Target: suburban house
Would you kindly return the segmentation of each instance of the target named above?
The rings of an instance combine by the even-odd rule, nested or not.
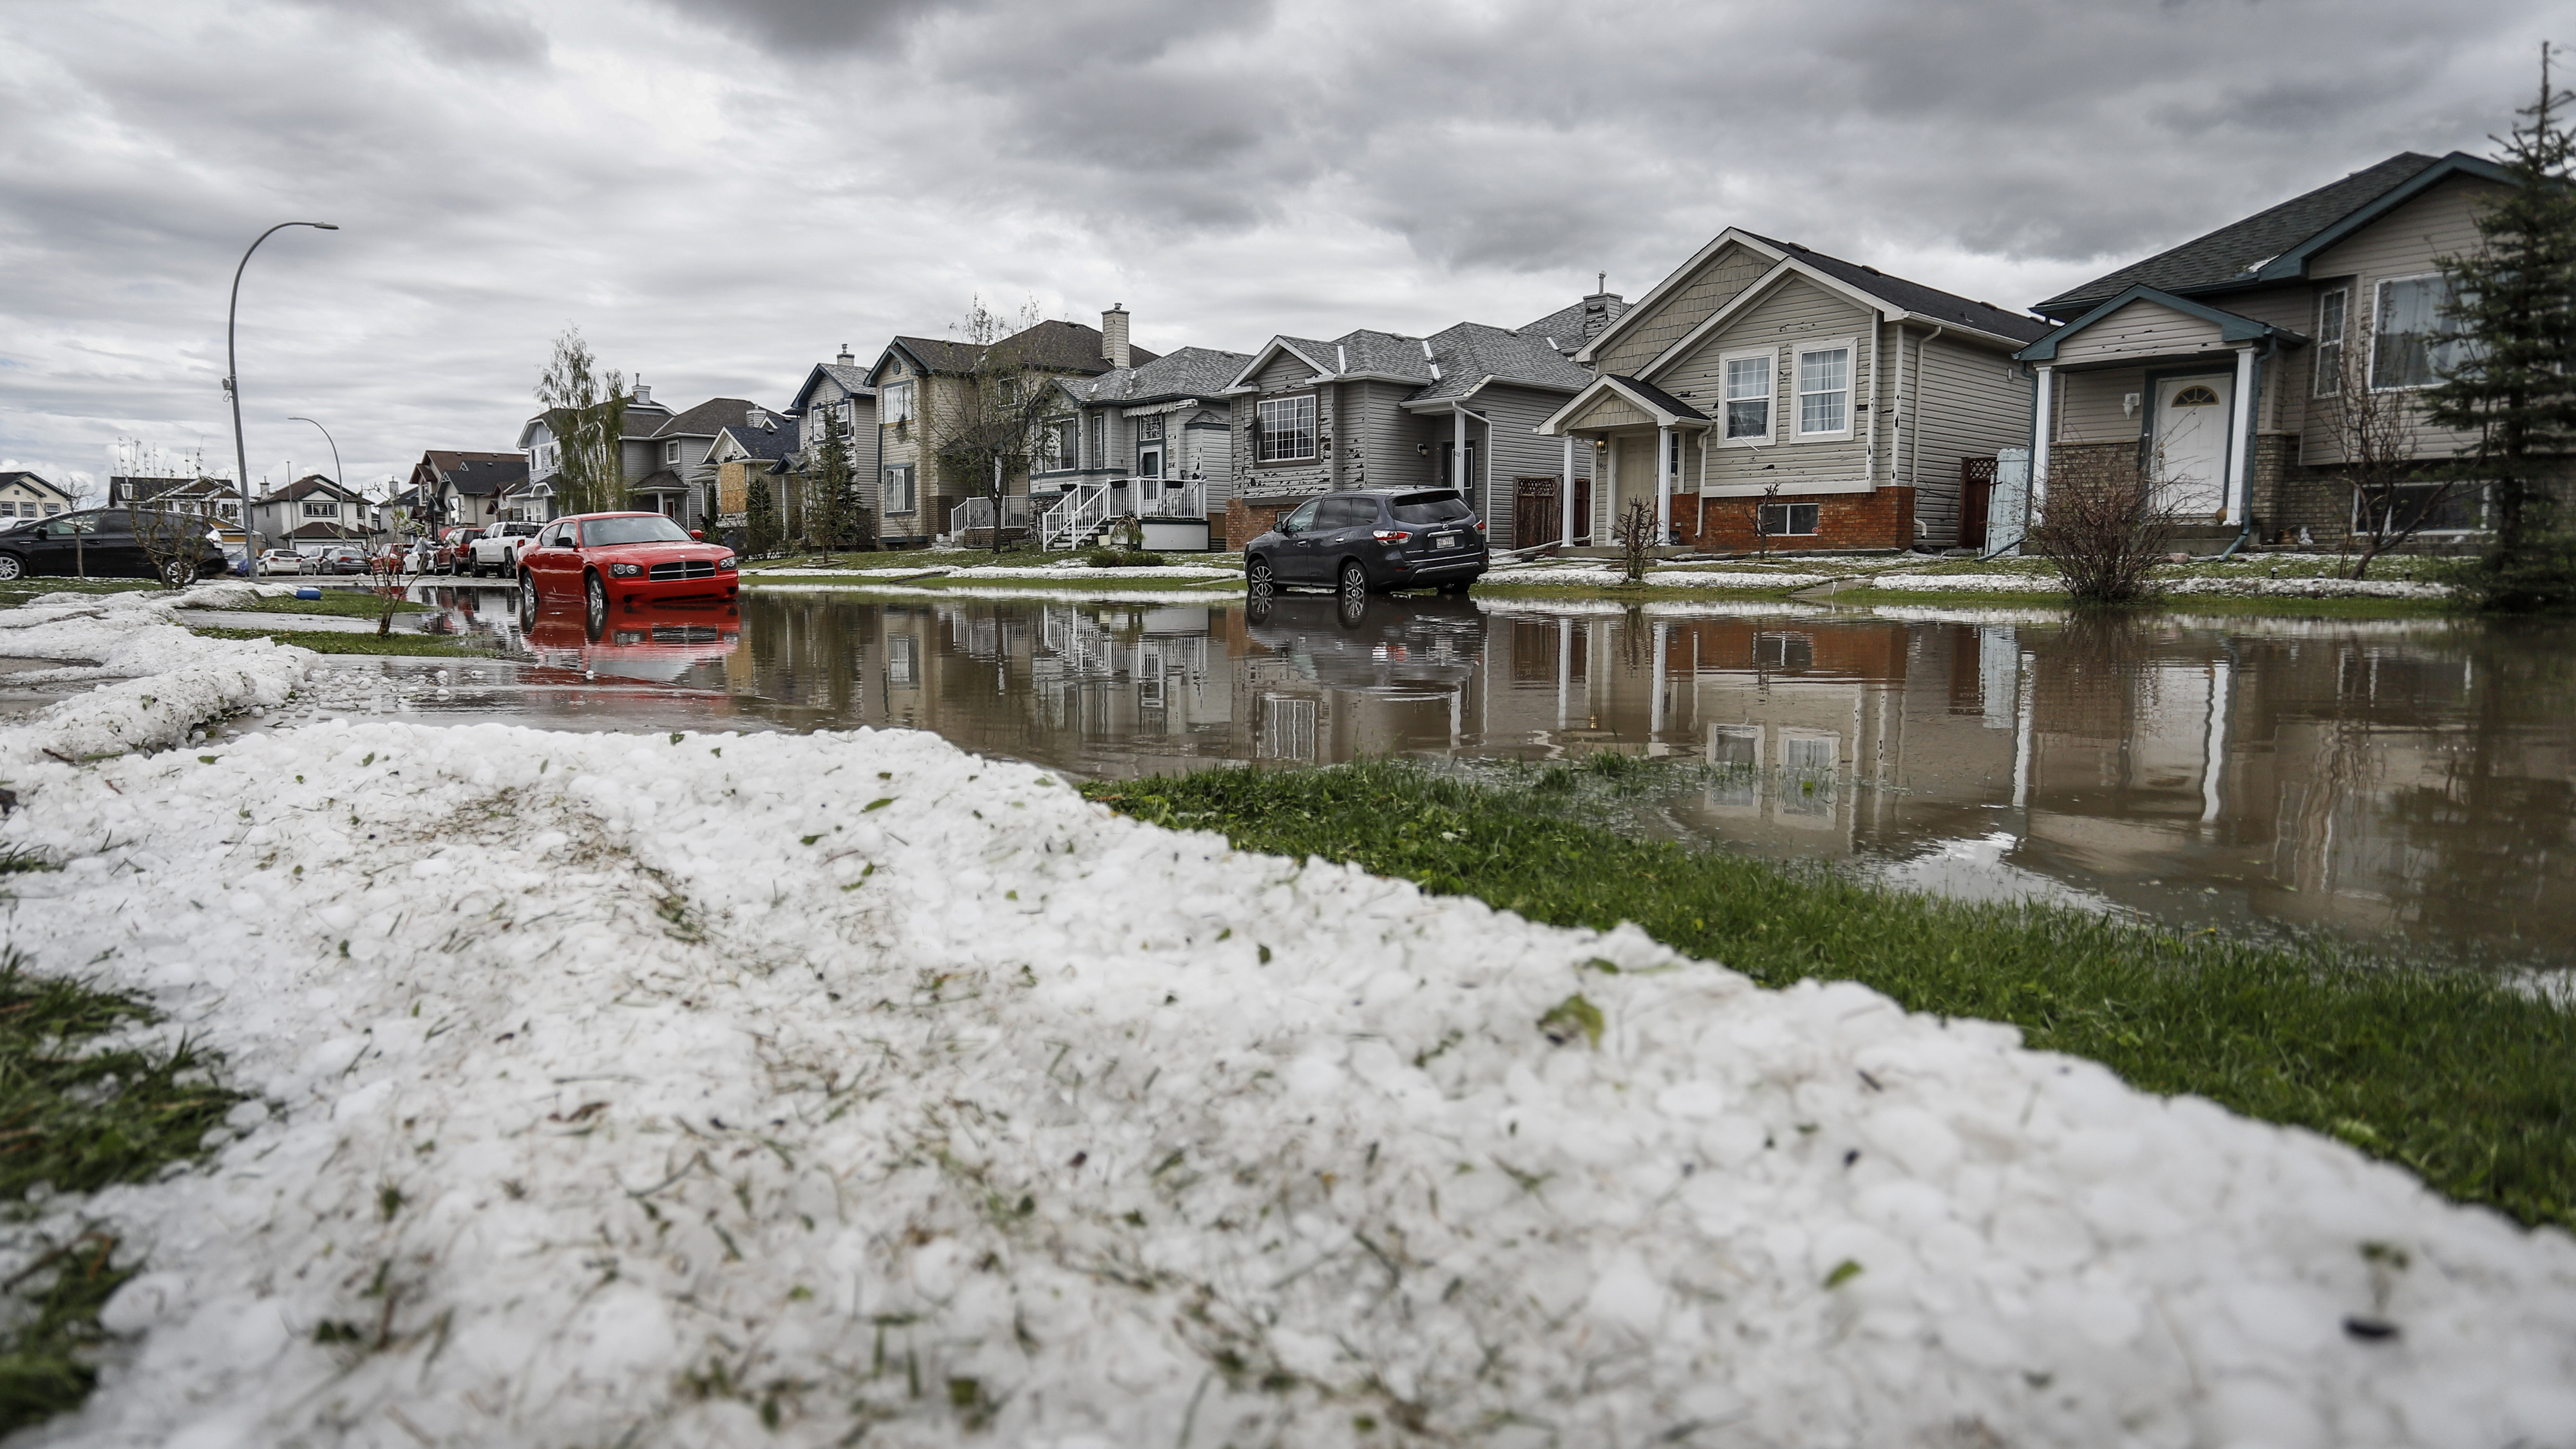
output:
[[[1240,370],[1229,386],[1236,439],[1225,526],[1227,548],[1239,549],[1308,497],[1324,492],[1372,486],[1448,486],[1458,488],[1485,521],[1497,546],[1551,541],[1561,488],[1581,488],[1592,476],[1590,456],[1538,437],[1538,426],[1593,380],[1577,359],[1582,348],[1626,310],[1624,300],[1606,291],[1516,330],[1463,322],[1424,338],[1362,329],[1328,341],[1276,335]]]
[[[1646,503],[1660,540],[1716,548],[1886,549],[1982,542],[1984,491],[1997,451],[2027,437],[2031,387],[2011,356],[2049,331],[2051,324],[1780,241],[1728,228],[1591,339],[1575,357],[1599,375],[1538,425],[1564,445],[1569,479],[1585,457],[1597,459],[1599,486],[1572,501],[1572,532],[1605,544],[1630,502]]]
[[[1250,359],[1250,355],[1189,346],[1141,362],[1127,340],[1128,313],[1115,307],[1105,315],[1102,331],[1112,369],[1092,377],[1068,376],[1054,380],[1064,408],[1028,489],[1041,516],[1046,547],[1078,547],[1091,542],[1112,520],[1132,514],[1211,519],[1226,505],[1234,478],[1232,400],[1227,393]]]
[[[426,450],[411,472],[406,491],[414,501],[413,521],[425,530],[443,526],[485,526],[502,519],[505,496],[528,480],[529,459],[525,453]]]
[[[785,537],[801,536],[803,523],[799,419],[766,413],[757,427],[750,422],[722,427],[707,456],[716,495],[716,516],[709,530],[722,529],[728,536],[746,527],[750,485],[755,478],[768,481]],[[864,486],[867,474],[856,474]]]
[[[76,504],[71,494],[31,470],[0,471],[0,518],[14,519],[53,516],[73,508]]]
[[[2037,378],[2037,421],[2029,435],[2039,507],[2051,482],[2116,474],[2150,487],[2158,504],[2183,519],[2186,543],[2335,544],[2362,525],[2360,496],[2340,478],[2347,412],[2363,397],[2404,396],[2437,381],[2455,345],[2441,341],[2449,295],[2436,259],[2479,247],[2474,221],[2482,204],[2512,183],[2496,164],[2457,151],[2439,158],[2406,152],[2039,303],[2035,310],[2066,324],[2017,354]],[[2428,518],[2424,542],[2457,541],[2485,526],[2483,496],[2459,492]],[[2411,452],[2428,461],[2452,458],[2469,439],[2444,430],[2414,427]]]
[[[970,377],[985,359],[979,345],[898,335],[865,374],[861,385],[876,389],[880,533],[888,544],[915,546],[952,530],[951,516],[960,504],[990,487],[986,480],[952,476],[936,462],[938,440],[972,403]],[[1159,355],[1127,344],[1125,311],[1116,308],[1104,315],[1106,331],[1063,320],[1044,321],[992,344],[1021,367],[1036,373],[1085,378],[1156,360]],[[1013,503],[1006,509],[1006,526],[1019,527],[1008,515],[1026,508],[1027,479],[1004,480]]]
[[[292,548],[305,552],[345,544],[368,547],[378,534],[377,503],[321,474],[309,474],[252,502],[253,528],[260,535],[263,548]]]
[[[526,420],[517,439],[526,480],[511,501],[511,509],[525,521],[545,521],[561,513],[557,498],[567,420],[563,410],[547,410]],[[635,485],[656,470],[661,450],[652,444],[653,435],[674,418],[670,407],[652,401],[650,386],[638,382],[626,403],[620,430],[619,466],[621,480]],[[493,513],[501,511],[496,497]]]
[[[115,475],[108,480],[107,507],[121,509],[147,508],[156,511],[193,513],[208,520],[227,549],[240,549],[245,541],[240,529],[241,493],[232,480],[200,476],[170,477]]]
[[[876,423],[877,393],[845,344],[832,362],[815,364],[792,398],[787,411],[795,419],[794,448],[810,462],[822,440],[826,420],[837,418],[848,431],[853,467],[872,511],[877,507],[875,495],[880,475],[879,438]]]

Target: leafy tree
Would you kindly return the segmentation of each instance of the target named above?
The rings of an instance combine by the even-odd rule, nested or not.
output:
[[[993,551],[1001,551],[1005,502],[1011,477],[1024,476],[1042,450],[1058,410],[1046,371],[1014,341],[1041,321],[1034,304],[1025,305],[1016,320],[993,311],[977,297],[959,330],[960,340],[975,349],[976,362],[936,418],[932,449],[945,477],[964,483],[991,508]]]
[[[631,396],[620,373],[614,370],[600,371],[596,358],[575,326],[555,339],[552,355],[534,392],[537,399],[547,410],[548,422],[560,448],[557,496],[562,513],[607,511],[625,507],[628,501],[622,456],[622,419]]]
[[[746,483],[746,552],[754,558],[765,557],[775,553],[783,541],[781,521],[768,477],[763,473],[755,471],[749,474]]]
[[[2462,581],[2488,608],[2520,610],[2576,606],[2576,534],[2563,525],[2550,480],[2565,486],[2571,458],[2576,458],[2576,178],[2570,178],[2576,147],[2567,119],[2576,95],[2555,86],[2549,45],[2543,44],[2539,98],[2516,113],[2525,120],[2499,139],[2497,159],[2514,184],[2476,219],[2482,245],[2475,254],[2439,259],[2451,291],[2449,341],[2460,343],[2461,361],[2423,396],[2427,422],[2472,435],[2459,463],[2463,473],[2489,488],[2496,542]]]

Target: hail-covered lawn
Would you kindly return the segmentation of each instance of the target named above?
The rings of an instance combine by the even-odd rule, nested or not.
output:
[[[62,867],[20,877],[9,930],[33,969],[142,992],[245,1093],[201,1170],[39,1202],[29,1230],[102,1223],[143,1267],[101,1314],[117,1340],[89,1406],[49,1431],[58,1442],[108,1444],[1890,1444],[2544,1444],[2576,1435],[2576,1244],[2452,1204],[2332,1141],[2133,1091],[2093,1064],[2023,1049],[2010,1028],[1910,1015],[1858,985],[1765,988],[1637,933],[1556,929],[1341,866],[1268,857],[1113,816],[1035,768],[972,758],[928,734],[626,735],[330,722],[189,746],[186,721],[153,713],[122,744],[179,747],[65,765],[97,721],[42,719],[0,731],[0,756],[21,799],[0,840]],[[143,610],[34,628],[123,630],[168,678],[111,685],[214,709],[269,702],[294,651],[197,639]]]

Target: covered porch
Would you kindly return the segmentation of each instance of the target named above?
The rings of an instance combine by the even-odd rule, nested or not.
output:
[[[2277,428],[2284,351],[2306,346],[2307,338],[2282,326],[2136,285],[2015,355],[2036,374],[2032,512],[2043,517],[2050,488],[2144,488],[2185,545],[2223,545],[2261,528],[2266,485],[2277,485],[2296,439]]]
[[[1656,544],[1666,546],[1698,545],[1704,532],[1699,479],[1687,460],[1698,456],[1714,421],[1685,402],[1633,378],[1606,375],[1594,381],[1541,424],[1538,432],[1562,439],[1562,465],[1555,498],[1558,514],[1555,538],[1578,547],[1613,544],[1618,523],[1633,502],[1645,502],[1654,521]],[[1577,449],[1592,451],[1589,486],[1577,478]]]

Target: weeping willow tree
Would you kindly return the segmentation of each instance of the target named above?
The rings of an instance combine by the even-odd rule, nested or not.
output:
[[[554,488],[558,510],[566,514],[616,510],[628,506],[622,454],[623,417],[631,395],[620,372],[602,369],[577,327],[569,327],[555,340],[551,357],[534,392],[559,449]]]

